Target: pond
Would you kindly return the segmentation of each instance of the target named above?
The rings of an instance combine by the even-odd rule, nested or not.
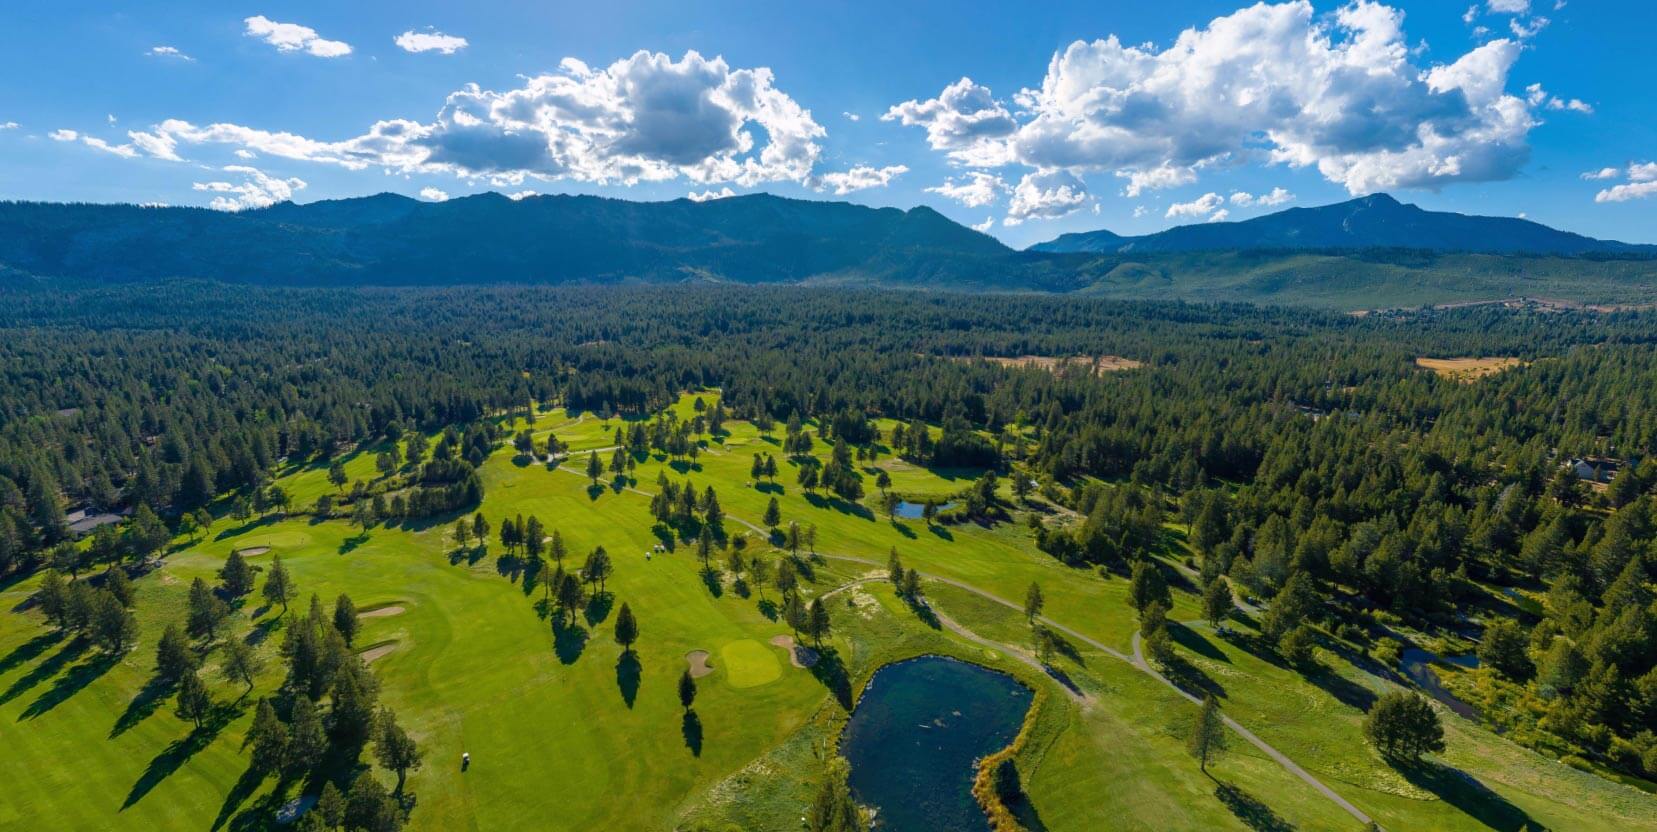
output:
[[[1475,707],[1457,698],[1442,685],[1431,665],[1436,660],[1466,668],[1475,668],[1480,664],[1476,655],[1442,658],[1429,651],[1411,647],[1402,651],[1400,658],[1401,668],[1406,675],[1432,697],[1445,705],[1453,712],[1470,720],[1479,721],[1479,713]]]
[[[1012,743],[1031,703],[1031,691],[1008,675],[954,659],[927,656],[886,665],[875,674],[858,703],[842,736],[841,751],[851,764],[850,785],[858,801],[877,808],[881,832],[985,832],[990,826],[971,794],[975,761]]]
[[[904,500],[900,500],[894,513],[897,517],[907,519],[921,519],[924,515],[924,503],[917,503]],[[939,512],[955,508],[958,503],[951,502],[936,506]]]

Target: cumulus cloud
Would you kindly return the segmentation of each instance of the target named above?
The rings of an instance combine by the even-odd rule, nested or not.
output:
[[[57,129],[48,134],[51,139],[60,142],[72,142],[78,140],[79,134],[77,131],[69,129]]]
[[[149,56],[177,60],[185,62],[194,62],[195,59],[189,55],[184,53],[175,47],[168,45],[159,45],[153,47],[144,54]]]
[[[1276,187],[1271,192],[1257,196],[1249,193],[1240,191],[1232,193],[1229,198],[1230,204],[1241,207],[1273,207],[1285,204],[1295,199],[1295,195],[1281,187]]]
[[[90,136],[83,136],[82,140],[85,145],[123,158],[135,158],[139,153],[131,144],[113,145],[103,139]]]
[[[1624,172],[1628,181],[1600,191],[1595,196],[1596,203],[1623,202],[1657,195],[1657,162],[1633,163]],[[1584,173],[1583,178],[1602,179],[1614,178],[1619,173],[1616,169],[1607,168],[1591,176]],[[1604,175],[1607,171],[1611,172],[1609,176]]]
[[[419,194],[422,199],[435,202],[441,202],[449,199],[449,194],[441,189],[430,186],[420,189]]]
[[[1172,204],[1165,213],[1165,217],[1170,219],[1203,217],[1221,209],[1226,200],[1217,193],[1209,192],[1190,202]]]
[[[1210,215],[1206,221],[1211,223],[1225,221],[1229,216],[1229,209],[1222,208]]]
[[[307,187],[307,183],[297,178],[274,178],[260,170],[249,166],[232,165],[221,168],[225,172],[243,175],[239,183],[223,181],[197,182],[192,184],[193,190],[217,194],[208,205],[215,210],[232,211],[266,207],[277,202],[291,199],[294,193]]]
[[[1067,171],[1055,169],[1035,172],[1024,176],[1014,188],[1007,215],[1002,224],[1013,227],[1030,219],[1053,219],[1063,217],[1083,207],[1089,198],[1086,186],[1079,177]]]
[[[898,165],[876,168],[865,165],[857,165],[846,171],[825,173],[819,179],[819,189],[829,188],[838,196],[861,190],[878,187],[884,187],[897,177],[909,171],[908,166]]]
[[[677,61],[664,54],[641,51],[600,70],[568,57],[556,72],[527,78],[519,88],[499,92],[470,85],[449,95],[432,122],[396,119],[378,121],[357,137],[332,142],[229,123],[198,125],[179,120],[165,121],[155,129],[184,143],[223,143],[271,156],[339,165],[351,169],[378,167],[398,173],[447,173],[486,180],[498,186],[520,185],[526,177],[624,185],[683,177],[699,184],[733,183],[745,186],[774,181],[807,182],[821,153],[817,140],[826,134],[807,111],[775,85],[769,68],[733,69],[721,58],[708,59],[691,50]]]
[[[1488,8],[1491,13],[1508,14],[1527,14],[1530,10],[1530,0],[1488,0]]]
[[[1619,169],[1612,167],[1605,167],[1596,171],[1591,171],[1583,172],[1579,177],[1585,180],[1602,180],[1611,179],[1617,177],[1620,173]]]
[[[848,120],[855,122],[859,122],[861,118],[860,114],[848,111],[843,111],[842,116]]]
[[[992,203],[998,199],[1000,195],[1009,189],[1000,176],[980,171],[966,172],[962,177],[949,177],[943,184],[926,188],[927,191],[961,203],[968,207],[981,207]]]
[[[712,189],[708,189],[699,193],[693,191],[687,194],[687,198],[694,202],[703,202],[732,197],[737,194],[730,187],[726,186],[716,191]]]
[[[989,88],[977,84],[966,76],[946,87],[936,98],[923,101],[911,100],[893,106],[880,118],[884,121],[896,121],[905,126],[919,126],[926,130],[929,144],[933,149],[945,151],[956,161],[977,166],[991,166],[1008,161],[1004,139],[1014,133],[1018,126],[1009,110],[993,96]]]
[[[11,130],[18,129],[20,125],[14,121],[7,121],[0,124],[0,130]]]
[[[514,201],[520,201],[526,198],[540,195],[537,191],[529,189],[526,189],[507,194],[508,198]]]
[[[988,233],[990,229],[994,226],[995,220],[994,216],[990,216],[980,223],[974,224],[968,227],[981,233]]]
[[[1202,166],[1230,159],[1253,159],[1295,167],[1310,167],[1356,194],[1391,188],[1433,188],[1456,182],[1510,179],[1529,158],[1528,132],[1538,124],[1532,103],[1507,91],[1510,71],[1523,50],[1517,39],[1492,39],[1445,65],[1419,66],[1404,32],[1402,11],[1368,0],[1358,0],[1319,16],[1309,0],[1274,4],[1259,3],[1182,32],[1170,46],[1126,45],[1115,37],[1073,43],[1053,56],[1040,85],[1012,96],[1020,110],[1011,113],[986,88],[963,78],[934,99],[897,104],[885,117],[925,128],[931,145],[961,164],[991,168],[1011,161],[1039,170],[1062,169],[1077,173],[1110,171],[1128,180],[1130,196],[1159,185],[1194,182]]]
[[[313,56],[327,58],[341,57],[352,53],[352,47],[347,43],[323,38],[312,28],[297,24],[273,21],[261,15],[244,18],[246,36],[258,38],[284,52],[303,51]]]
[[[454,36],[433,30],[422,32],[408,30],[394,38],[394,43],[403,50],[412,53],[421,53],[429,51],[435,51],[445,55],[451,55],[469,45],[464,37]]]

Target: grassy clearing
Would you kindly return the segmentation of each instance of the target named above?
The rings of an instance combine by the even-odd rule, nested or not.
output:
[[[1524,364],[1520,359],[1513,357],[1447,358],[1417,357],[1415,362],[1418,367],[1430,370],[1440,377],[1469,383],[1487,376],[1493,375]]]

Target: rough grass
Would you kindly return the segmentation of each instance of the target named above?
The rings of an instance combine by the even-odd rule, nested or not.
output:
[[[1520,359],[1513,357],[1449,358],[1418,357],[1415,362],[1418,367],[1430,370],[1441,377],[1469,383],[1523,364]]]

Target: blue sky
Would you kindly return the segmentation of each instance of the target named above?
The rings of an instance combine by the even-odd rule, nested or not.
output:
[[[1181,223],[1233,219],[1382,190],[1431,208],[1528,218],[1596,236],[1657,243],[1657,110],[1647,44],[1657,22],[1653,3],[1608,0],[1350,3],[1135,2],[778,4],[774,3],[160,3],[115,12],[98,3],[15,0],[0,13],[0,198],[252,207],[288,197],[301,202],[388,190],[433,199],[483,192],[594,193],[642,200],[757,192],[905,207],[924,203],[1019,247],[1077,229],[1143,233]]]

